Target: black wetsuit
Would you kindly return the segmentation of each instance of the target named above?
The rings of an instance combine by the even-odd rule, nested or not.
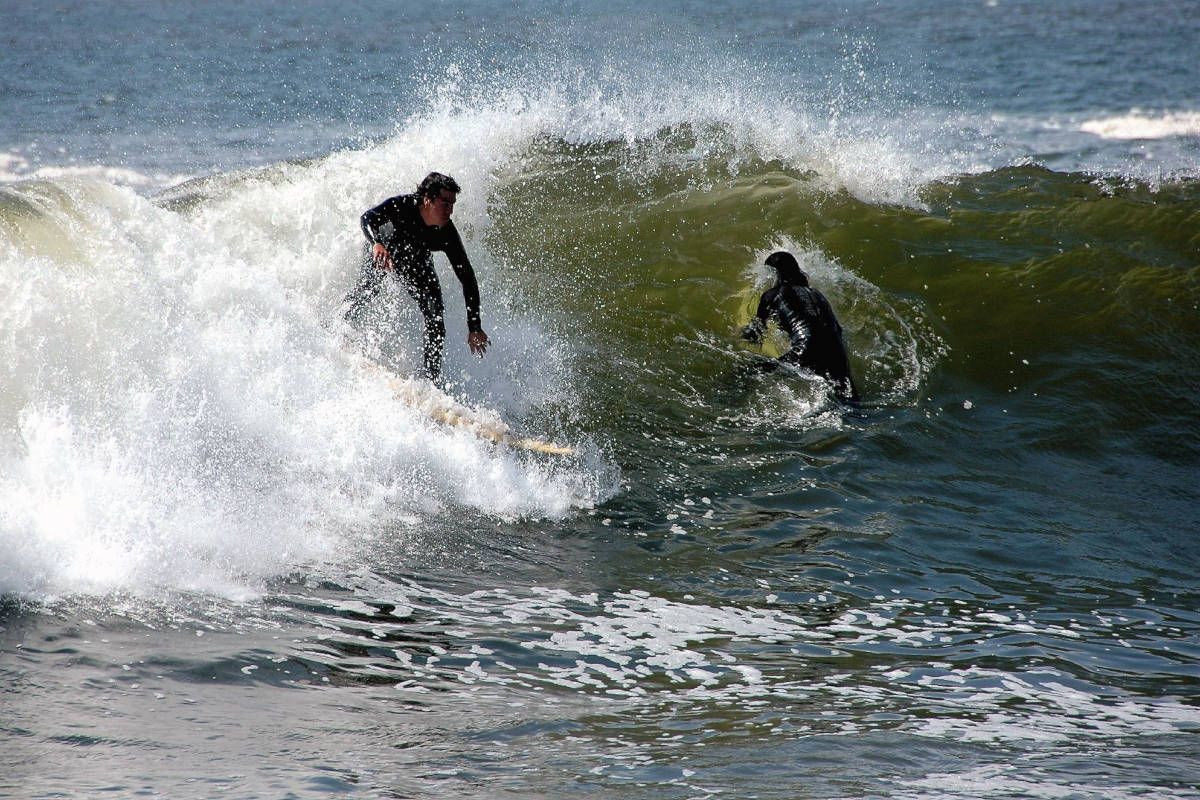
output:
[[[469,332],[481,332],[478,283],[460,237],[452,221],[440,227],[426,225],[419,212],[419,199],[414,193],[390,198],[361,215],[361,229],[370,243],[379,243],[385,246],[394,266],[393,274],[418,304],[424,319],[423,366],[425,376],[433,380],[440,377],[445,332],[443,296],[432,258],[432,251],[445,252],[462,286],[467,314]],[[349,307],[345,315],[347,320],[354,321],[367,303],[379,293],[386,271],[375,265],[368,252],[365,257],[357,285],[347,298]]]
[[[779,358],[782,362],[795,364],[827,378],[833,383],[839,397],[845,400],[859,400],[859,393],[851,375],[847,353],[843,342],[842,329],[825,297],[814,288],[781,281],[762,295],[755,318],[744,331],[744,337],[754,342],[760,340],[770,317],[774,316],[782,329],[791,339],[791,349]]]

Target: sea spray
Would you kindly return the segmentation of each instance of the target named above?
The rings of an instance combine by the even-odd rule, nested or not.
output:
[[[346,241],[331,255],[319,245],[342,236],[353,200],[346,199],[346,213],[276,214],[312,196],[336,195],[356,178],[348,171],[332,186],[325,171],[296,167],[268,180],[253,174],[178,213],[119,188],[87,182],[21,185],[7,191],[24,202],[17,211],[34,224],[6,217],[23,235],[9,240],[4,259],[6,363],[3,538],[17,558],[6,564],[5,591],[48,595],[76,591],[251,588],[294,563],[337,558],[348,530],[425,509],[466,504],[503,518],[562,514],[590,505],[610,489],[590,473],[523,460],[467,436],[444,433],[394,397],[380,382],[354,374],[345,353],[344,332],[323,271],[343,281],[355,247]],[[500,369],[492,399],[520,396],[512,366]],[[503,313],[494,313],[494,331],[500,339],[507,330]],[[540,390],[558,392],[543,368]],[[521,322],[525,336],[536,341],[538,331]]]

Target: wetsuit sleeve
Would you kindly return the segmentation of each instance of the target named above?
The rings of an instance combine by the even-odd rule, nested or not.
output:
[[[777,291],[773,288],[763,294],[761,298],[756,312],[755,319],[751,324],[756,324],[765,330],[769,318]]]
[[[468,330],[472,332],[482,332],[480,311],[480,298],[477,280],[473,269],[459,235],[452,223],[448,223],[444,250],[456,276],[462,285],[467,315]]]
[[[396,227],[394,210],[396,198],[391,198],[363,213],[360,219],[360,226],[367,240],[372,243],[381,243],[386,246],[390,244],[396,232]]]
[[[771,308],[773,291],[769,290],[761,296],[755,316],[743,330],[742,335],[745,340],[758,343],[767,327],[767,323]]]

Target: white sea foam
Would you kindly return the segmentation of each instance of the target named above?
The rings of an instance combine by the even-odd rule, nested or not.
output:
[[[479,130],[490,143],[501,137],[517,149],[543,135],[578,144],[625,142],[636,156],[631,168],[648,173],[711,158],[725,158],[734,173],[750,157],[782,161],[799,170],[809,171],[831,191],[844,190],[867,202],[921,205],[916,192],[930,180],[988,168],[976,145],[968,149],[940,112],[909,109],[903,114],[855,110],[785,90],[755,65],[729,56],[683,54],[673,71],[631,72],[576,74],[562,64],[477,85],[467,85],[460,70],[451,68],[421,121],[443,139],[445,130]],[[675,151],[664,133],[687,126],[696,141],[688,152]]]
[[[6,152],[0,152],[0,183],[17,181],[22,179],[29,172],[29,164],[26,158],[16,153]]]
[[[1118,140],[1153,140],[1177,137],[1193,137],[1200,136],[1200,112],[1170,112],[1155,114],[1135,110],[1127,114],[1087,120],[1079,125],[1079,130],[1105,139]]]
[[[22,181],[53,181],[73,179],[91,179],[136,189],[140,191],[152,191],[177,184],[189,178],[187,174],[159,172],[151,173],[129,167],[98,164],[56,164],[38,165],[32,162],[25,156],[18,153],[0,153],[0,184]]]
[[[529,462],[460,431],[443,429],[395,399],[381,377],[362,371],[343,349],[338,303],[353,281],[360,236],[354,223],[364,207],[413,185],[430,163],[444,167],[471,188],[457,210],[485,288],[490,261],[477,238],[486,225],[486,175],[495,163],[479,159],[465,137],[447,151],[420,129],[378,149],[336,156],[312,167],[284,167],[269,176],[251,176],[177,214],[114,184],[79,178],[23,182],[5,190],[24,216],[0,219],[0,550],[0,592],[41,597],[116,589],[133,593],[183,588],[239,594],[294,564],[339,558],[353,529],[397,523],[446,506],[466,506],[500,518],[560,516],[591,505],[612,490],[606,467]],[[485,399],[508,415],[570,395],[563,351],[531,320],[509,310],[500,292],[485,292],[484,319],[496,345],[484,362],[466,354],[461,294],[451,282],[446,292],[450,318],[447,371],[469,398]],[[415,362],[414,346],[392,349],[402,368]],[[410,326],[397,339],[416,339]]]

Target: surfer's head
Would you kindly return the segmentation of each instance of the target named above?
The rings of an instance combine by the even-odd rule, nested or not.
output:
[[[456,195],[462,191],[459,184],[450,176],[437,172],[431,172],[420,182],[416,193],[419,199],[438,197],[443,191],[448,191]]]
[[[801,270],[797,261],[793,255],[786,251],[777,251],[768,256],[765,263],[776,271],[780,282],[801,286],[809,286],[806,274]]]
[[[427,225],[438,227],[446,224],[450,219],[460,187],[452,177],[438,172],[431,172],[420,183],[416,191],[421,217]]]

